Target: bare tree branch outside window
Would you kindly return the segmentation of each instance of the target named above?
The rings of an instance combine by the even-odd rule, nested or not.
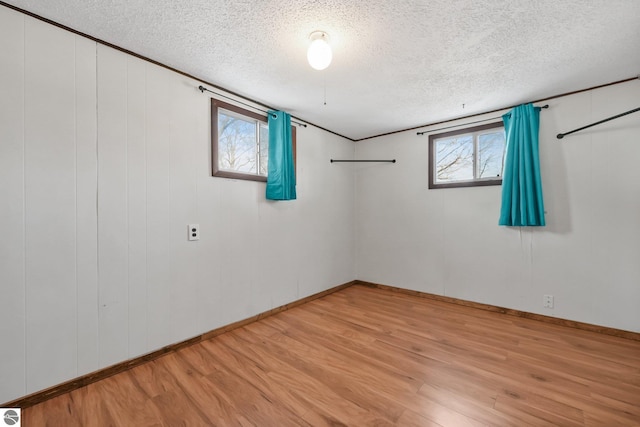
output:
[[[460,137],[456,137],[437,141],[436,155],[437,175],[438,180],[450,180],[473,179],[473,139],[471,135],[463,135]]]
[[[493,177],[498,177],[502,175],[503,160],[505,144],[504,132],[496,132],[478,135],[478,172],[477,176],[480,178]]]
[[[266,182],[268,173],[269,141],[269,134],[268,117],[263,115],[217,99],[211,98],[211,105],[211,148],[212,161],[211,166],[212,176],[216,177],[261,182]],[[291,126],[292,144],[295,159],[296,135],[295,128]]]
[[[432,158],[430,162],[430,188],[479,185],[491,185],[500,184],[501,180],[505,142],[504,128],[499,123],[497,124],[483,125],[461,131],[454,131],[430,136],[430,151]]]
[[[219,165],[221,169],[243,172],[257,173],[257,156],[256,127],[255,123],[220,113],[218,117],[219,139],[218,138]]]

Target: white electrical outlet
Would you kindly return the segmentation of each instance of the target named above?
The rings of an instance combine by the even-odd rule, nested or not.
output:
[[[554,306],[554,299],[553,295],[543,295],[543,307],[548,308],[553,308]]]
[[[195,241],[199,240],[200,236],[199,229],[199,224],[188,224],[188,240],[191,241]]]

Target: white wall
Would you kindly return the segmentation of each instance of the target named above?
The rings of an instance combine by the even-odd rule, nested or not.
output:
[[[500,187],[427,190],[427,138],[410,131],[354,144],[316,128],[298,128],[298,201],[266,202],[263,183],[210,178],[209,98],[196,89],[199,83],[0,6],[0,289],[3,301],[0,324],[0,402],[5,402],[350,281],[354,278],[640,332],[640,123],[637,113],[559,140],[554,135],[638,106],[640,82],[632,82],[552,100],[541,114],[541,153],[548,227],[541,229],[511,229],[497,226]],[[397,164],[330,165],[329,158],[353,158],[397,158]],[[201,241],[187,242],[186,224],[200,223]],[[555,295],[555,309],[542,309],[542,294]]]
[[[19,397],[293,301],[354,279],[354,169],[329,164],[330,157],[353,158],[353,143],[313,127],[297,129],[298,201],[266,202],[264,183],[210,177],[210,98],[197,90],[197,82],[0,6],[0,287],[3,304],[0,316],[0,403]],[[188,223],[200,223],[201,241],[187,242]]]
[[[542,229],[498,227],[501,190],[500,186],[428,190],[428,135],[419,136],[413,131],[357,142],[356,158],[396,158],[399,163],[362,166],[356,173],[356,271],[357,279],[627,330],[640,333],[640,113],[633,114],[558,140],[555,135],[637,107],[640,99],[640,80],[551,100],[549,109],[541,111],[540,149],[547,227]],[[555,295],[555,308],[543,309],[542,294]],[[469,122],[502,115],[499,113],[465,120]]]

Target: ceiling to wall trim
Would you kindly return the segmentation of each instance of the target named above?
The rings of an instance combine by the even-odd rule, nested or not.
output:
[[[213,83],[199,78],[188,73],[127,49],[82,32],[26,10],[20,8],[6,3],[0,0],[0,5],[64,30],[88,39],[95,42],[163,68],[199,82],[236,97],[254,104],[268,110],[277,110],[277,108],[270,106],[222,87]],[[290,116],[294,119],[305,123],[327,132],[354,142],[355,140],[298,117]],[[199,89],[195,85],[194,89]]]
[[[251,97],[226,88],[224,86],[196,76],[192,73],[186,72],[149,57],[94,36],[88,34],[53,20],[0,0],[0,5],[59,28],[135,57],[207,85],[220,91],[267,109],[287,109],[285,108],[275,108]],[[347,136],[305,119],[298,115],[292,117],[329,133],[353,142],[357,142],[424,128],[440,124],[447,123],[492,113],[512,108],[512,105],[498,108],[477,112],[467,115],[444,120],[438,120],[430,123],[412,126],[359,138]],[[557,95],[546,96],[532,102],[540,102],[603,87],[626,82],[640,78],[640,76],[616,81],[562,93]]]
[[[456,118],[441,121],[428,124],[382,134],[378,135],[354,140],[356,142],[358,142],[399,133],[416,130],[424,128],[471,118],[494,113],[514,108],[518,105],[513,105],[493,110],[482,112]],[[569,92],[551,96],[540,99],[534,101],[530,101],[530,103],[534,104],[572,95],[589,91],[614,85],[625,83],[636,80],[640,80],[640,75],[637,76],[599,85]],[[431,132],[431,130],[427,130],[426,132]]]

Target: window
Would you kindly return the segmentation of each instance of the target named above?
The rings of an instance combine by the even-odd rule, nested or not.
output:
[[[256,113],[216,99],[212,99],[212,176],[266,182],[268,170],[268,140],[269,134],[267,120],[267,116]],[[292,126],[292,134],[294,158],[295,163],[296,145],[295,128]]]
[[[501,185],[505,140],[504,125],[499,122],[429,136],[429,185],[430,189],[474,186]]]

